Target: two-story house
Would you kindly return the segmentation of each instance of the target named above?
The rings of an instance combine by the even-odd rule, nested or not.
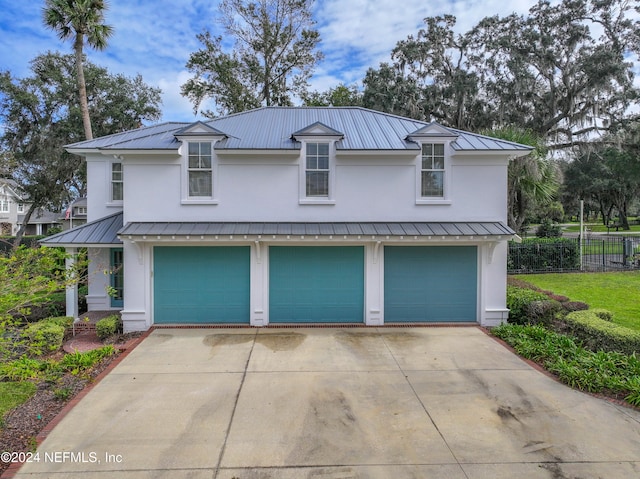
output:
[[[69,248],[88,247],[91,261],[88,309],[121,309],[125,331],[145,330],[156,324],[242,324],[258,326],[288,323],[360,323],[372,326],[395,323],[476,323],[493,326],[507,320],[506,291],[507,241],[516,235],[506,224],[507,170],[509,159],[529,153],[530,147],[361,108],[291,108],[267,107],[193,124],[166,123],[70,145],[66,149],[87,159],[89,223],[47,239],[46,244]],[[68,293],[71,313],[75,294]]]
[[[14,235],[18,229],[19,225],[19,216],[25,213],[28,206],[18,184],[13,180],[5,178],[0,178],[0,235]]]
[[[6,178],[0,178],[0,235],[10,236],[15,235],[24,222],[25,215],[32,204],[16,182],[14,180]],[[45,235],[50,228],[60,226],[60,222],[56,213],[51,212],[41,208],[37,208],[32,214],[28,224],[25,229],[25,235]]]

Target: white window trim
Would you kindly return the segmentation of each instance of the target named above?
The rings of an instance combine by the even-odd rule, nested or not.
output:
[[[124,163],[121,158],[116,158],[112,160],[107,162],[107,175],[106,173],[107,182],[108,200],[106,206],[109,207],[123,207],[124,191]],[[112,175],[113,169],[112,165],[115,163],[120,163],[122,166],[122,180],[121,180],[123,187],[123,200],[113,200],[113,188]]]
[[[181,204],[186,205],[214,205],[219,204],[218,169],[218,159],[215,150],[215,145],[219,139],[208,136],[192,136],[187,139],[184,139],[180,148],[182,177],[181,182]],[[188,143],[204,143],[211,142],[211,163],[212,185],[212,197],[193,197],[189,196]]]
[[[324,137],[307,137],[301,140],[301,149],[299,161],[299,205],[333,205],[337,202],[335,201],[336,167],[335,140]],[[329,166],[328,193],[328,197],[308,197],[306,194],[306,152],[308,143],[329,143]]]
[[[23,203],[18,203],[17,206],[17,213],[20,214],[24,214],[25,210],[25,204]]]
[[[452,205],[451,195],[450,197],[452,171],[451,164],[451,158],[450,141],[446,140],[444,141],[435,138],[419,142],[420,149],[416,159],[416,183],[415,187],[416,195],[416,205]],[[422,144],[444,144],[444,166],[443,197],[422,197]]]
[[[10,203],[11,203],[9,199],[0,199],[0,213],[9,213],[10,211]]]

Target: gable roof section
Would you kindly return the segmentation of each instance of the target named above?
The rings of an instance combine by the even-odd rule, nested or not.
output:
[[[20,186],[12,179],[6,178],[0,178],[0,193],[5,195],[12,196],[20,201],[25,201],[24,196],[20,194],[21,190]]]
[[[301,136],[317,136],[340,137],[344,137],[344,134],[318,121],[314,123],[294,133],[293,133],[292,137],[295,138]]]
[[[122,245],[122,241],[118,238],[117,234],[123,225],[123,213],[120,212],[85,224],[57,234],[40,241],[40,243],[46,246],[90,246],[99,247],[118,246]]]
[[[178,138],[185,136],[227,136],[223,133],[212,126],[202,122],[203,121],[198,121],[191,124],[186,127],[179,130],[173,135]]]
[[[292,137],[318,128],[344,137],[335,144],[338,151],[404,151],[419,150],[418,144],[410,139],[411,135],[420,136],[419,131],[430,132],[440,131],[440,136],[458,136],[452,144],[455,151],[516,152],[525,153],[532,148],[523,145],[450,128],[433,123],[429,123],[358,107],[264,107],[200,123],[227,137],[216,143],[215,148],[217,152],[240,150],[300,150],[300,143]],[[79,153],[95,150],[108,152],[122,150],[177,150],[181,142],[174,136],[195,124],[185,123],[164,123],[66,146],[69,151]]]

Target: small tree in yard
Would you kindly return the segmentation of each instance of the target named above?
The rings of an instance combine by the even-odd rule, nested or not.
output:
[[[18,331],[21,324],[20,316],[28,313],[30,307],[46,303],[52,294],[78,282],[80,278],[80,272],[84,269],[81,262],[76,262],[75,268],[65,269],[65,260],[68,255],[59,249],[49,248],[30,248],[22,246],[4,255],[0,255],[0,282],[2,286],[0,293],[0,362],[5,361],[22,353],[25,347]]]

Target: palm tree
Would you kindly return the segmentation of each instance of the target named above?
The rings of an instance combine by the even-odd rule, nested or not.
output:
[[[504,127],[482,132],[484,135],[534,147],[529,155],[511,160],[508,167],[508,225],[517,232],[521,232],[527,216],[535,206],[549,203],[556,196],[559,185],[560,175],[556,164],[547,158],[547,149],[541,137],[532,131],[514,127]]]
[[[61,40],[73,39],[74,49],[76,60],[77,77],[79,96],[86,140],[93,139],[87,96],[83,65],[83,48],[86,40],[88,45],[100,51],[106,47],[108,39],[113,32],[113,27],[104,24],[104,14],[108,7],[107,1],[101,0],[45,0],[45,5],[43,9],[43,20],[45,25],[56,32]]]

